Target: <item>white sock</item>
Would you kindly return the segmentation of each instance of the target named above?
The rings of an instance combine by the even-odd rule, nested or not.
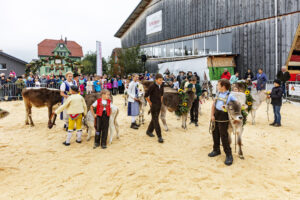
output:
[[[136,122],[135,117],[136,116],[132,116],[132,123],[135,123]]]
[[[77,141],[81,142],[79,141],[81,141],[82,131],[83,130],[77,130]]]
[[[68,143],[69,144],[72,136],[72,132],[70,131],[68,131],[67,136],[66,143]]]

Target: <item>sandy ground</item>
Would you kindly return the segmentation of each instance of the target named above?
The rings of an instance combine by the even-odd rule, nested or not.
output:
[[[167,116],[170,132],[163,132],[165,144],[159,144],[156,138],[148,138],[145,133],[150,117],[146,115],[146,123],[138,130],[129,129],[130,118],[126,116],[126,109],[123,105],[123,100],[120,95],[114,99],[119,109],[120,139],[114,139],[112,144],[105,150],[92,148],[93,144],[93,138],[87,143],[85,132],[83,144],[77,144],[73,135],[71,146],[65,147],[62,143],[65,139],[66,133],[62,130],[63,122],[59,120],[52,130],[47,129],[47,112],[45,108],[39,109],[33,108],[33,117],[36,127],[24,126],[24,107],[23,102],[8,102],[0,103],[0,107],[12,113],[7,117],[0,120],[0,199],[104,199],[206,199],[253,199],[257,200],[264,199],[268,200],[272,199],[300,199],[300,106],[285,104],[282,109],[282,128],[276,128],[268,126],[265,102],[257,113],[257,125],[246,124],[243,138],[245,160],[240,160],[234,152],[234,164],[229,167],[224,165],[225,153],[216,158],[210,158],[206,155],[212,150],[212,139],[208,132],[209,116],[211,102],[204,104],[199,128],[189,125],[187,131],[181,129],[181,125],[174,115],[169,112]],[[273,119],[272,110],[269,117]]]

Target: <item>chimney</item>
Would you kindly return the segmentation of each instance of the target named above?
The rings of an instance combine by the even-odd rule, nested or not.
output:
[[[67,37],[65,37],[65,44],[67,44]]]

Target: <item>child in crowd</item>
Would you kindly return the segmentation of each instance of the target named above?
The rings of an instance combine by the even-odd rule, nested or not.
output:
[[[109,124],[109,120],[111,109],[111,100],[109,99],[110,95],[110,91],[106,89],[103,89],[101,93],[101,98],[97,99],[91,106],[90,109],[95,119],[96,127],[95,125],[96,130],[94,146],[94,149],[100,146],[100,143],[103,149],[107,148],[106,143],[107,143],[107,139]],[[94,112],[94,108],[96,108],[96,113]],[[101,137],[101,142],[100,140]]]
[[[271,98],[271,103],[273,106],[274,118],[274,122],[270,124],[271,126],[280,127],[281,125],[281,116],[280,111],[282,104],[282,100],[283,92],[281,86],[281,81],[277,79],[274,82],[274,87],[272,89],[271,94],[267,97],[270,98]]]
[[[62,143],[66,146],[69,146],[72,135],[72,133],[76,125],[77,134],[77,138],[76,142],[81,144],[82,126],[82,119],[83,115],[85,116],[87,112],[87,107],[84,99],[79,93],[78,95],[79,91],[78,86],[74,85],[73,84],[70,88],[71,97],[70,95],[66,100],[55,112],[55,114],[60,114],[63,110],[67,109],[67,113],[69,116],[69,123],[67,137],[65,142]]]
[[[108,84],[106,79],[104,79],[103,85],[103,89],[109,90],[108,89]]]
[[[101,81],[100,81],[98,76],[96,76],[94,83],[93,82],[95,92],[98,93],[101,91],[102,87],[101,83],[102,85]]]
[[[83,76],[81,74],[79,80],[80,94],[83,95],[84,94],[85,88],[85,80]]]
[[[124,92],[124,87],[123,82],[121,78],[119,78],[118,81],[118,90],[119,94],[123,94]]]
[[[40,84],[39,79],[35,78],[35,87],[39,88],[40,86]]]
[[[107,84],[107,88],[112,94],[112,84],[111,79],[108,79]]]
[[[89,81],[87,81],[87,87],[86,85],[87,94],[91,94],[93,89],[93,83],[94,85],[92,78],[93,77],[89,77]]]
[[[117,78],[114,78],[113,81],[113,90],[112,94],[115,95],[117,94],[118,88],[118,83]]]

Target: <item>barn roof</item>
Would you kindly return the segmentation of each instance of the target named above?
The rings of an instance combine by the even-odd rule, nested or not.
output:
[[[145,9],[151,1],[152,0],[141,0],[141,1],[130,15],[119,29],[115,35],[114,36],[118,38],[121,38],[122,36],[134,22],[140,15]]]
[[[0,51],[0,55],[1,55],[15,61],[25,65],[26,64],[28,63],[24,61],[15,57],[3,52],[4,51]]]
[[[82,48],[79,44],[74,41],[66,40],[68,41],[61,40],[63,39],[59,40],[46,39],[44,40],[38,44],[38,56],[53,56],[53,50],[58,46],[56,45],[63,42],[70,51],[70,57],[83,57],[83,53]]]

